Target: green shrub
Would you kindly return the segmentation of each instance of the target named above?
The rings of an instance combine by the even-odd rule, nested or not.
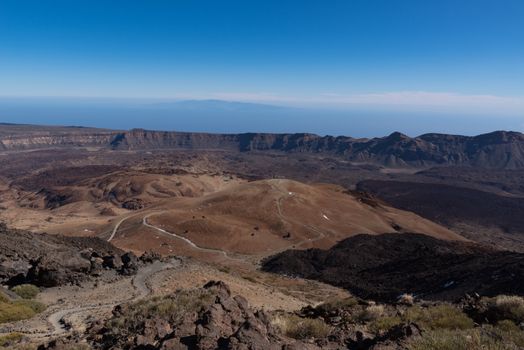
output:
[[[520,329],[520,327],[516,325],[513,321],[509,320],[504,320],[497,322],[496,327],[496,328],[502,331],[512,332],[519,331]]]
[[[517,327],[509,331],[496,327],[487,325],[479,328],[464,330],[456,330],[442,329],[424,332],[421,337],[412,339],[406,347],[410,350],[475,350],[479,349],[486,350],[515,350],[522,349],[524,345],[524,333]]]
[[[156,317],[164,318],[171,323],[177,323],[181,321],[186,314],[199,311],[205,305],[211,303],[213,296],[210,292],[198,290],[194,291],[180,291],[175,294],[166,296],[156,297],[145,299],[129,305],[126,311],[123,315],[112,318],[109,322],[109,326],[117,333],[120,329],[135,329],[141,322],[147,318]]]
[[[0,302],[0,323],[12,322],[30,318],[36,314],[42,312],[46,309],[46,306],[43,304],[33,300],[27,300],[23,299],[21,300],[17,300],[10,302]]]
[[[503,320],[498,322],[493,331],[497,336],[503,339],[509,340],[520,348],[524,348],[524,331],[511,320]]]
[[[33,300],[27,300],[23,299],[25,300],[17,300],[12,302],[12,304],[21,306],[25,306],[29,308],[35,313],[37,314],[42,312],[46,310],[47,306],[41,303]]]
[[[328,313],[335,310],[346,309],[351,308],[359,304],[357,299],[352,297],[347,297],[349,298],[340,298],[329,300],[318,306],[317,305],[317,309],[318,309],[327,313]]]
[[[39,292],[39,288],[33,285],[29,284],[21,284],[23,285],[18,285],[12,288],[12,291],[22,298],[25,299],[31,299],[35,298],[38,294]]]
[[[403,320],[419,324],[423,328],[432,330],[441,329],[447,329],[451,330],[458,329],[467,329],[472,328],[474,324],[473,321],[457,308],[447,304],[440,305],[426,308],[418,307],[418,306],[409,308],[403,316]]]
[[[324,321],[320,319],[302,318],[295,315],[288,315],[284,316],[279,316],[273,320],[273,325],[280,329],[282,333],[289,337],[296,339],[323,338],[328,336],[330,332],[330,328]]]
[[[384,331],[386,331],[397,325],[401,324],[402,322],[401,318],[397,316],[393,316],[389,317],[382,317],[375,320],[370,323],[368,327],[373,333],[378,334]]]
[[[490,337],[482,336],[479,330],[457,330],[442,329],[422,333],[422,337],[412,340],[408,346],[408,350],[474,350],[478,349],[489,350],[503,350],[510,349],[506,347],[499,341]]]
[[[364,309],[358,314],[357,319],[361,322],[366,323],[364,322],[374,321],[380,318],[384,315],[384,306],[382,305],[370,305]]]
[[[0,303],[5,303],[9,302],[9,299],[4,293],[0,292]]]
[[[0,303],[0,323],[12,322],[30,318],[34,316],[35,312],[29,307],[25,305],[19,305],[11,303]]]
[[[11,333],[4,336],[0,336],[0,347],[3,347],[12,345],[12,344],[20,341],[23,337],[23,335],[19,333]]]
[[[8,347],[4,347],[0,346],[0,350],[37,350],[38,348],[39,347],[35,344],[27,344],[24,343],[20,344],[11,344],[6,346]]]
[[[511,296],[501,295],[494,298],[491,298],[488,303],[488,313],[495,316],[497,320],[511,320],[518,324],[524,321],[524,298],[517,296]]]

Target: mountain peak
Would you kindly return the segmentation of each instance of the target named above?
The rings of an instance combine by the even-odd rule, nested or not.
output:
[[[394,141],[406,140],[410,139],[410,137],[400,132],[396,131],[385,137],[389,140],[396,140]]]

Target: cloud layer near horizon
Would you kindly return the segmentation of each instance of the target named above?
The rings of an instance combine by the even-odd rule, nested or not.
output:
[[[216,99],[247,102],[283,104],[304,107],[323,107],[328,108],[333,107],[337,108],[352,107],[376,107],[381,109],[391,107],[396,109],[423,108],[433,108],[449,112],[472,113],[492,113],[497,112],[505,114],[524,115],[524,97],[487,95],[461,94],[449,92],[403,91],[395,92],[356,94],[323,93],[315,96],[290,96],[268,93],[248,93],[222,92],[196,96],[186,95],[176,96],[183,98],[208,99]]]

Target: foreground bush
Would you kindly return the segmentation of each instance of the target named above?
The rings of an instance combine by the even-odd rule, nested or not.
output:
[[[501,295],[496,297],[489,300],[488,307],[489,308],[488,313],[495,316],[496,320],[510,320],[518,324],[524,321],[524,298],[517,296],[511,296]]]
[[[46,309],[45,305],[36,301],[30,300],[21,300],[9,301],[6,297],[4,302],[0,301],[0,323],[13,322],[30,318],[37,314],[42,312]]]
[[[385,309],[383,305],[370,305],[361,311],[358,315],[357,319],[361,322],[365,322],[374,321],[380,318],[384,315]]]
[[[387,317],[382,317],[377,319],[373,321],[369,324],[369,328],[374,334],[378,334],[382,332],[387,331],[395,326],[402,324],[403,322],[401,318],[397,316],[385,316]]]
[[[445,329],[435,330],[423,333],[422,337],[412,340],[408,346],[408,350],[475,350],[479,349],[488,350],[516,350],[523,349],[524,345],[524,332],[513,324],[511,330],[504,327],[485,326],[473,329],[465,330],[451,330]]]
[[[178,323],[183,319],[186,314],[196,312],[201,309],[204,305],[209,304],[212,300],[212,294],[204,290],[195,290],[191,291],[181,291],[175,294],[171,295],[142,300],[127,306],[124,314],[113,318],[110,322],[110,326],[116,333],[120,329],[135,329],[146,319],[152,317],[156,317],[168,320],[172,324]]]
[[[469,329],[474,326],[474,322],[461,311],[452,305],[444,304],[441,305],[424,308],[417,306],[408,309],[403,317],[405,321],[413,322],[425,329],[432,330],[442,329],[455,330],[460,330]]]
[[[351,308],[359,304],[357,299],[352,297],[347,297],[349,298],[341,298],[333,299],[329,300],[318,306],[317,307],[318,310],[324,313],[329,313],[333,311],[338,311],[338,310]]]
[[[12,291],[22,298],[25,299],[32,299],[36,297],[40,291],[39,288],[33,285],[29,284],[21,284],[23,285],[18,285],[12,288]]]
[[[23,337],[23,335],[19,333],[11,333],[4,336],[0,336],[0,349],[3,347],[11,346],[12,344],[20,341]]]
[[[287,336],[298,340],[313,338],[323,338],[328,336],[331,328],[321,319],[302,318],[295,315],[287,315],[285,316],[280,316],[274,319],[273,325],[280,329],[281,332]]]
[[[9,298],[4,294],[1,291],[0,294],[0,303],[2,303],[9,302]]]

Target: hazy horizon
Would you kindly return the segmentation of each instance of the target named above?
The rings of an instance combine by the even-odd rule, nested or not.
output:
[[[413,137],[427,133],[436,133],[457,134],[471,136],[499,130],[524,131],[524,126],[520,118],[504,117],[498,118],[497,127],[493,127],[492,119],[488,116],[483,117],[463,115],[461,119],[451,113],[386,111],[375,108],[348,110],[288,107],[276,105],[216,100],[118,99],[4,98],[0,97],[0,122],[19,124],[78,126],[125,130],[136,128],[171,131],[222,133],[264,132],[269,133],[312,133],[322,135],[362,137],[380,137],[398,131]],[[472,117],[476,123],[471,124]]]

